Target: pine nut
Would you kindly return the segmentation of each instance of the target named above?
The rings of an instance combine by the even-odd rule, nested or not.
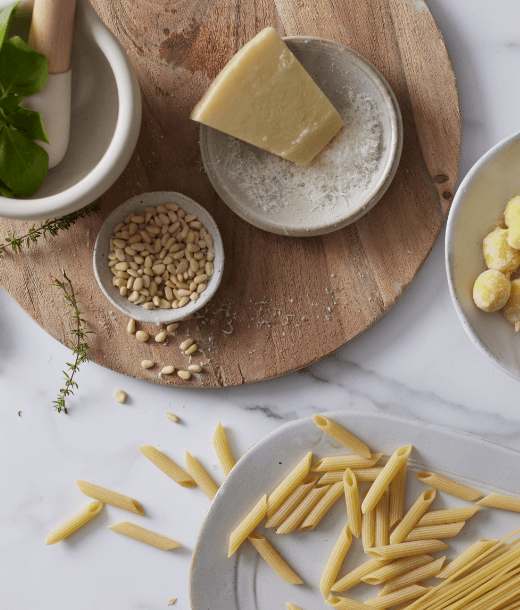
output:
[[[134,303],[138,300],[140,295],[139,294],[137,291],[132,291],[132,292],[129,297],[128,295],[128,300],[133,303]]]
[[[179,326],[180,325],[179,322],[175,322],[177,323],[173,323],[167,326],[166,328],[168,332],[174,332]]]
[[[199,261],[199,267],[200,265],[200,261],[204,259],[204,255],[202,252],[198,251],[193,254],[193,258],[198,261]],[[204,262],[205,264],[205,259]]]
[[[161,374],[167,374],[165,375],[173,374],[175,370],[175,367],[171,365],[167,366],[166,366],[161,369]]]
[[[189,297],[191,301],[197,301],[199,297],[199,294],[196,292],[192,292],[194,293],[191,293],[190,297]]]
[[[127,394],[123,391],[119,389],[117,389],[114,394],[114,396],[115,400],[119,403],[125,403],[127,399]]]
[[[188,243],[187,246],[187,250],[192,253],[194,253],[200,251],[200,247],[197,245],[193,243]],[[126,252],[126,249],[125,250]]]
[[[213,246],[214,242],[214,241],[211,235],[209,233],[204,236],[204,240],[209,246]]]
[[[167,334],[165,331],[162,331],[156,335],[155,338],[155,342],[160,343],[164,342],[166,340]]]
[[[179,421],[179,417],[174,414],[167,412],[166,415],[169,420],[175,423],[176,423]]]
[[[189,380],[191,377],[191,373],[188,371],[181,370],[177,372],[177,375],[181,378],[185,380]]]
[[[208,262],[212,262],[214,259],[214,254],[211,250],[206,256],[206,258]]]
[[[204,283],[208,278],[209,277],[205,274],[200,274],[195,277],[193,281],[196,284]]]
[[[171,303],[165,299],[161,299],[159,304],[160,308],[165,309],[170,309],[171,307]]]
[[[190,261],[190,266],[191,270],[195,272],[199,270],[198,262],[197,260],[192,258]]]
[[[155,364],[156,363],[152,360],[143,360],[141,363],[142,368],[148,369],[149,368],[153,367]]]
[[[110,268],[116,267],[114,266],[120,263],[119,259],[115,260],[109,261],[108,266]],[[114,271],[116,271],[115,268]]]
[[[129,268],[129,264],[126,262],[120,262],[115,265],[115,269],[119,271],[125,271]]]
[[[149,244],[151,243],[151,238],[149,234],[146,231],[142,230],[144,231],[140,231],[140,234],[143,242]]]
[[[175,212],[180,209],[179,208],[179,207],[176,203],[170,202],[171,203],[166,203],[165,202],[164,207],[171,211]]]
[[[126,243],[124,240],[120,239],[115,239],[113,240],[113,244],[116,248],[120,249],[124,249],[125,245],[126,247]]]
[[[148,301],[143,304],[143,308],[147,310],[151,310],[155,308],[155,306],[153,303],[153,302]]]
[[[202,369],[201,365],[195,364],[191,364],[193,365],[188,366],[188,371],[197,372],[201,372],[202,370]]]
[[[140,330],[136,332],[136,339],[141,342],[147,342],[149,338],[149,334],[147,332]]]
[[[121,286],[119,290],[121,296],[127,296],[128,292],[128,290],[126,286]]]
[[[117,276],[117,277],[127,279],[130,277],[128,273],[125,272],[127,271],[115,271],[115,269],[112,271],[114,271]]]
[[[181,289],[177,291],[177,292],[180,297],[189,297],[191,293],[191,291],[186,289]]]
[[[165,292],[165,296],[168,301],[173,301],[174,299],[174,294],[171,287],[167,286],[166,285],[164,292]]]
[[[178,305],[179,308],[184,307],[189,301],[190,300],[189,297],[185,296],[179,300]]]
[[[184,351],[185,355],[190,355],[196,351],[198,350],[198,345],[194,343],[194,344],[190,346],[187,350]]]
[[[135,271],[138,271],[139,267],[133,260],[127,262],[129,263],[129,268]]]
[[[194,229],[201,229],[202,227],[202,223],[199,221],[191,221],[190,223],[189,221],[189,226]]]
[[[156,207],[157,211],[158,214],[162,213],[166,214],[168,210],[167,209],[163,204],[161,204]]]
[[[189,348],[193,343],[194,345],[194,339],[190,338],[188,339],[187,339],[183,342],[179,346],[182,351],[184,351]]]
[[[114,235],[115,233],[120,231],[124,225],[124,223],[119,223],[114,227],[113,231]]]
[[[140,234],[136,234],[132,236],[131,236],[127,243],[127,245],[128,245],[132,246],[141,241],[141,237]]]

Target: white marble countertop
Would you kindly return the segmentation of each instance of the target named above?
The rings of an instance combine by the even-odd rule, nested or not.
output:
[[[152,443],[182,464],[184,449],[189,449],[219,481],[223,479],[209,440],[219,419],[227,427],[236,456],[283,422],[324,410],[349,409],[384,412],[447,426],[520,451],[519,384],[494,367],[471,344],[458,321],[449,296],[444,263],[443,233],[428,262],[402,299],[380,322],[334,357],[313,366],[311,370],[253,386],[220,390],[174,390],[127,378],[93,364],[84,364],[78,380],[81,386],[70,403],[69,416],[55,414],[51,403],[61,385],[63,364],[71,354],[35,324],[0,287],[1,464],[0,475],[0,606],[9,610],[46,609],[152,610],[166,607],[169,599],[177,597],[175,610],[189,610],[188,584],[190,560],[200,523],[210,503],[200,490],[185,490],[172,483],[141,456],[135,447]],[[463,119],[463,145],[459,181],[482,154],[501,139],[520,129],[518,64],[520,56],[520,3],[514,0],[429,0],[429,5],[445,37],[458,79]],[[80,478],[122,491],[141,501],[148,517],[133,519],[145,526],[183,542],[183,550],[163,553],[106,530],[108,524],[134,516],[112,507],[67,540],[50,548],[43,544],[47,532],[88,501],[74,484]],[[125,405],[114,402],[114,389],[123,388],[130,396]],[[165,418],[166,410],[177,414],[181,421],[175,425]]]

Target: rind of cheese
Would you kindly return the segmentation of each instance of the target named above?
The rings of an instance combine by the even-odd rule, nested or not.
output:
[[[342,118],[273,28],[263,30],[240,50],[223,69],[191,113],[190,118],[272,153],[301,165],[307,165],[330,141],[343,125]]]

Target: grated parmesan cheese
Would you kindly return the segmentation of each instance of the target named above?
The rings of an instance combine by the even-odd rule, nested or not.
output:
[[[340,113],[345,125],[331,142],[309,165],[302,167],[229,136],[225,147],[221,154],[225,159],[225,169],[233,180],[240,185],[246,197],[267,212],[278,213],[295,202],[300,209],[302,201],[308,201],[310,211],[346,212],[350,207],[353,211],[359,207],[359,198],[367,189],[380,166],[378,161],[382,130],[376,107],[371,99],[363,95],[347,91],[344,111]]]

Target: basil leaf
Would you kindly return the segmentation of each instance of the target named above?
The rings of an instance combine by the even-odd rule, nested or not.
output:
[[[48,153],[18,130],[13,130],[4,126],[0,132],[0,179],[17,195],[28,197],[33,195],[40,188],[48,169]]]
[[[23,96],[28,96],[37,93],[43,89],[48,79],[48,68],[47,61],[44,55],[35,51],[19,37],[15,36],[5,41],[0,51],[0,80],[4,88],[4,95],[11,94],[17,94]]]
[[[21,96],[9,95],[4,98],[0,99],[0,109],[4,110],[6,113],[14,111],[19,106],[23,99],[23,97]]]
[[[16,3],[4,9],[0,14],[0,50],[7,36],[11,23],[12,19],[17,8],[20,2],[16,2]]]
[[[49,142],[45,129],[41,115],[37,112],[23,107],[17,107],[15,111],[9,112],[7,114],[7,119],[13,127],[24,131],[26,136],[31,140],[38,140],[49,144]]]
[[[14,193],[7,187],[1,183],[0,184],[0,195],[2,195],[4,197],[12,198],[14,197]]]

